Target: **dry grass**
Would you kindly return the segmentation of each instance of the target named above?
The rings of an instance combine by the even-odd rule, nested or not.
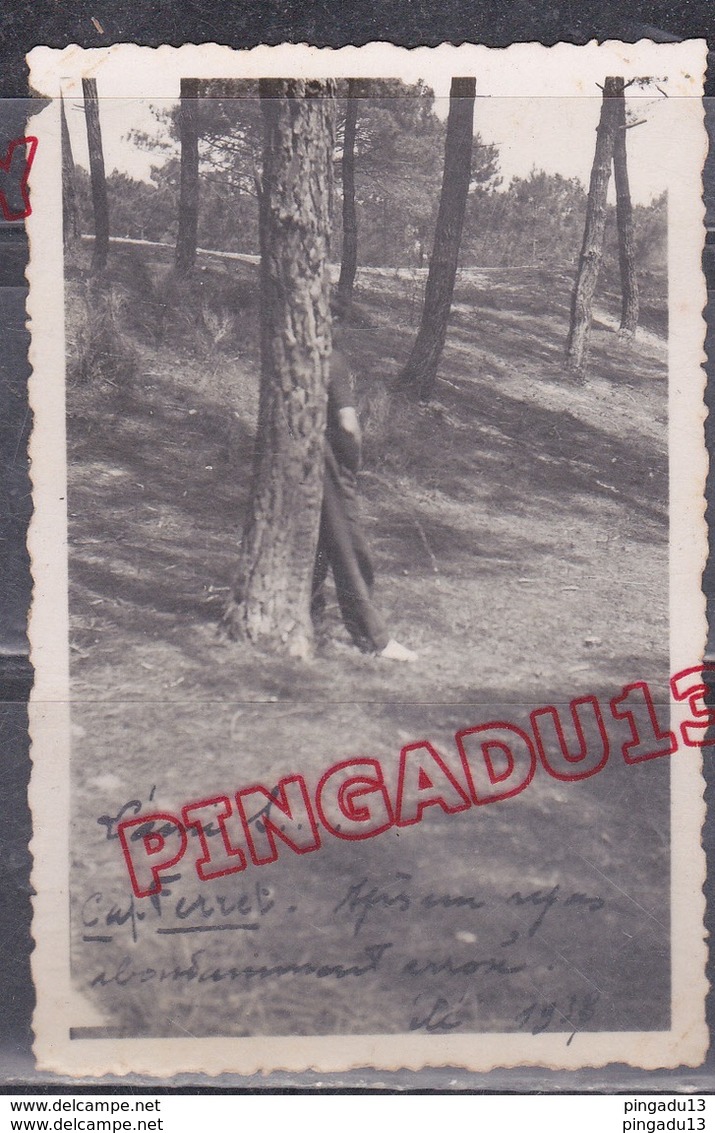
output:
[[[587,783],[564,787],[542,774],[514,801],[449,817],[431,813],[420,826],[352,845],[326,835],[321,850],[302,859],[284,852],[275,865],[201,885],[189,865],[169,884],[161,920],[150,902],[132,908],[121,854],[100,820],[131,800],[173,812],[192,800],[301,772],[311,784],[337,759],[368,754],[382,760],[393,785],[400,746],[424,737],[455,762],[454,731],[496,718],[527,726],[529,709],[583,695],[614,695],[626,681],[648,679],[657,690],[667,675],[667,489],[665,364],[652,349],[625,348],[605,325],[594,329],[591,381],[576,389],[561,370],[568,288],[494,272],[490,288],[472,277],[462,284],[441,370],[437,404],[425,411],[392,402],[388,390],[412,343],[411,303],[401,275],[360,276],[360,299],[369,324],[345,327],[345,348],[357,373],[366,444],[363,513],[378,565],[378,596],[394,633],[421,654],[416,666],[388,666],[351,648],[336,615],[312,662],[302,664],[225,641],[216,630],[232,575],[249,486],[259,369],[254,268],[202,274],[194,285],[168,285],[168,266],[147,258],[143,274],[114,261],[110,275],[113,339],[138,359],[131,383],[117,384],[117,360],[86,344],[106,316],[101,300],[96,313],[81,278],[67,287],[70,348],[96,359],[93,377],[69,389],[71,595],[75,821],[74,932],[76,979],[98,1009],[127,1033],[226,1034],[402,1032],[444,997],[464,1030],[531,1029],[552,1016],[551,1029],[655,1027],[667,1023],[667,767],[626,767],[615,752],[606,771]],[[140,968],[186,966],[200,947],[202,970],[255,965],[357,963],[368,945],[392,944],[379,970],[356,980],[285,974],[264,978],[88,985],[126,959]],[[259,928],[191,937],[157,935],[158,926],[179,926],[178,901],[235,899],[243,893]],[[410,909],[380,902],[357,933],[342,899],[363,878],[389,895],[409,888]],[[515,972],[414,977],[404,964],[452,957],[455,964],[506,954]],[[513,893],[545,893],[557,886],[562,899],[532,935],[533,908],[509,902]],[[110,943],[84,941],[83,908],[100,891]],[[126,295],[132,281],[165,310],[160,337]],[[565,904],[572,891],[602,897],[606,905],[592,914]],[[473,896],[483,907],[424,905],[433,894]],[[591,1016],[584,1005],[594,983],[601,993]]]

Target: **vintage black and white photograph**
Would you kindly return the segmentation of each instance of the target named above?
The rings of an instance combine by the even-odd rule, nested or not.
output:
[[[34,87],[50,101],[34,122],[39,141],[32,177],[30,312],[33,341],[33,658],[38,674],[33,704],[36,913],[37,1052],[46,1065],[72,1073],[416,1065],[695,1065],[704,1055],[700,744],[704,605],[702,284],[702,45],[643,45],[406,52],[383,45],[343,53],[269,48],[229,66],[220,49],[35,52]]]

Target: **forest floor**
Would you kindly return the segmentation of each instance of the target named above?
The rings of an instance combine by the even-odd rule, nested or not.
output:
[[[78,262],[67,278],[71,659],[76,850],[74,931],[80,984],[102,1019],[122,1033],[205,1034],[317,1033],[422,1030],[616,1030],[668,1026],[668,767],[625,767],[616,741],[607,768],[585,783],[564,784],[542,773],[514,800],[452,816],[429,807],[420,825],[358,844],[325,839],[320,851],[205,885],[178,868],[166,901],[134,910],[112,822],[123,808],[177,812],[186,803],[299,772],[311,783],[342,757],[375,756],[394,772],[402,744],[428,738],[456,770],[455,731],[500,718],[525,728],[532,709],[593,694],[606,703],[627,683],[646,679],[662,697],[668,666],[668,526],[666,312],[644,300],[645,333],[629,344],[615,334],[616,297],[602,294],[593,329],[588,377],[576,382],[563,366],[571,280],[546,269],[462,272],[434,403],[425,409],[393,405],[388,392],[416,334],[422,283],[413,273],[365,269],[357,279],[364,325],[344,328],[344,347],[355,371],[365,439],[363,515],[378,567],[377,599],[395,636],[420,655],[415,665],[390,664],[352,648],[333,602],[328,630],[311,662],[297,662],[227,640],[217,628],[234,572],[249,483],[259,374],[257,267],[237,262],[207,267],[184,289],[172,284],[157,249],[113,248],[109,288],[98,297]],[[113,979],[118,968],[255,964],[365,962],[366,948],[387,945],[377,969],[341,981],[290,974],[185,983]],[[201,894],[188,919],[217,917],[216,898],[243,893],[257,921],[252,931],[160,936],[157,924],[183,924],[182,912]],[[452,969],[470,959],[507,958],[511,964],[466,976],[436,964],[449,954]],[[355,883],[377,895],[357,926]]]

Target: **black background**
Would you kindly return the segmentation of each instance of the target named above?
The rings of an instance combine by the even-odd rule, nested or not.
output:
[[[100,47],[120,41],[146,45],[216,42],[240,48],[294,41],[334,47],[386,39],[406,47],[477,41],[493,47],[536,39],[546,44],[565,41],[705,38],[715,53],[715,6],[711,0],[660,0],[600,3],[567,0],[533,3],[522,0],[482,3],[471,0],[351,0],[275,0],[254,2],[157,0],[150,4],[126,0],[79,0],[69,9],[62,0],[6,0],[0,15],[0,99],[23,100],[28,94],[25,54],[36,45]],[[60,1092],[63,1080],[35,1073],[31,1052],[31,1018],[34,1002],[30,972],[30,819],[26,797],[29,768],[26,701],[32,683],[24,628],[31,587],[24,537],[31,509],[26,450],[30,423],[26,389],[28,370],[22,286],[26,248],[22,233],[0,232],[0,485],[0,946],[0,1091]],[[644,1074],[619,1067],[568,1075],[526,1070],[467,1076],[441,1070],[379,1079],[386,1087],[416,1090],[441,1089],[454,1082],[463,1089],[518,1091],[577,1090],[671,1091],[682,1087],[711,1092],[715,1079],[713,1054],[700,1070]],[[175,1087],[307,1089],[317,1083],[316,1075],[285,1075],[259,1080],[187,1078],[175,1079]],[[19,100],[0,108],[0,148],[21,132],[26,105]],[[710,293],[708,338],[711,357],[715,310],[715,252],[709,243],[704,258]],[[710,158],[705,182],[710,238],[715,231],[715,158]],[[329,1083],[331,1088],[374,1088],[377,1080],[368,1073],[352,1072]],[[710,609],[715,601],[715,569],[712,558],[703,582]],[[142,1079],[103,1083],[103,1089],[141,1089]],[[705,94],[715,97],[715,60],[711,57]],[[715,839],[711,822],[705,830],[706,849],[711,852]],[[711,911],[714,907],[711,875],[706,888]],[[708,399],[715,402],[710,364]],[[711,455],[714,428],[705,426]],[[714,779],[705,755],[710,795]],[[709,1018],[712,1034],[714,1013],[711,995]]]

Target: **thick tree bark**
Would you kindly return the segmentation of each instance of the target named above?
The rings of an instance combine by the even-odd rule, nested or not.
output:
[[[263,188],[260,201],[262,374],[252,490],[233,598],[226,620],[233,634],[300,657],[308,656],[312,648],[311,589],[322,499],[329,357],[331,351],[328,264],[334,133],[335,83],[297,80],[262,80],[260,86],[264,124]]]
[[[429,267],[421,325],[408,362],[398,381],[398,388],[426,402],[432,395],[436,381],[438,367],[444,346],[450,313],[471,171],[474,107],[476,84],[475,78],[453,78],[451,84],[443,179],[432,255]]]
[[[63,213],[63,242],[66,249],[74,245],[80,236],[75,178],[75,167],[65,109],[64,99],[60,98],[62,166]]]
[[[199,187],[199,151],[198,94],[199,82],[195,79],[181,79],[179,126],[181,148],[179,218],[175,257],[175,267],[177,274],[184,276],[190,273],[195,263],[198,237]]]
[[[625,82],[619,77],[617,92],[618,108],[613,157],[615,183],[617,203],[617,224],[619,248],[619,258],[622,292],[622,306],[620,330],[623,335],[632,337],[637,329],[639,314],[639,296],[636,266],[633,213],[627,164],[626,133]]]
[[[349,80],[346,113],[342,166],[343,205],[342,209],[343,229],[343,243],[341,268],[337,292],[342,310],[348,310],[352,302],[354,283],[357,266],[357,248],[358,236],[355,197],[355,143],[358,112],[357,85],[356,80]]]
[[[600,119],[597,131],[594,159],[591,173],[584,235],[577,277],[572,299],[571,321],[567,345],[567,362],[570,369],[577,373],[583,373],[587,356],[592,318],[593,300],[602,258],[606,218],[607,196],[618,116],[618,78],[608,77],[605,81]]]
[[[82,82],[87,132],[95,231],[94,251],[92,265],[93,274],[102,272],[106,266],[109,246],[109,212],[99,113],[99,106],[96,79],[83,79]]]

